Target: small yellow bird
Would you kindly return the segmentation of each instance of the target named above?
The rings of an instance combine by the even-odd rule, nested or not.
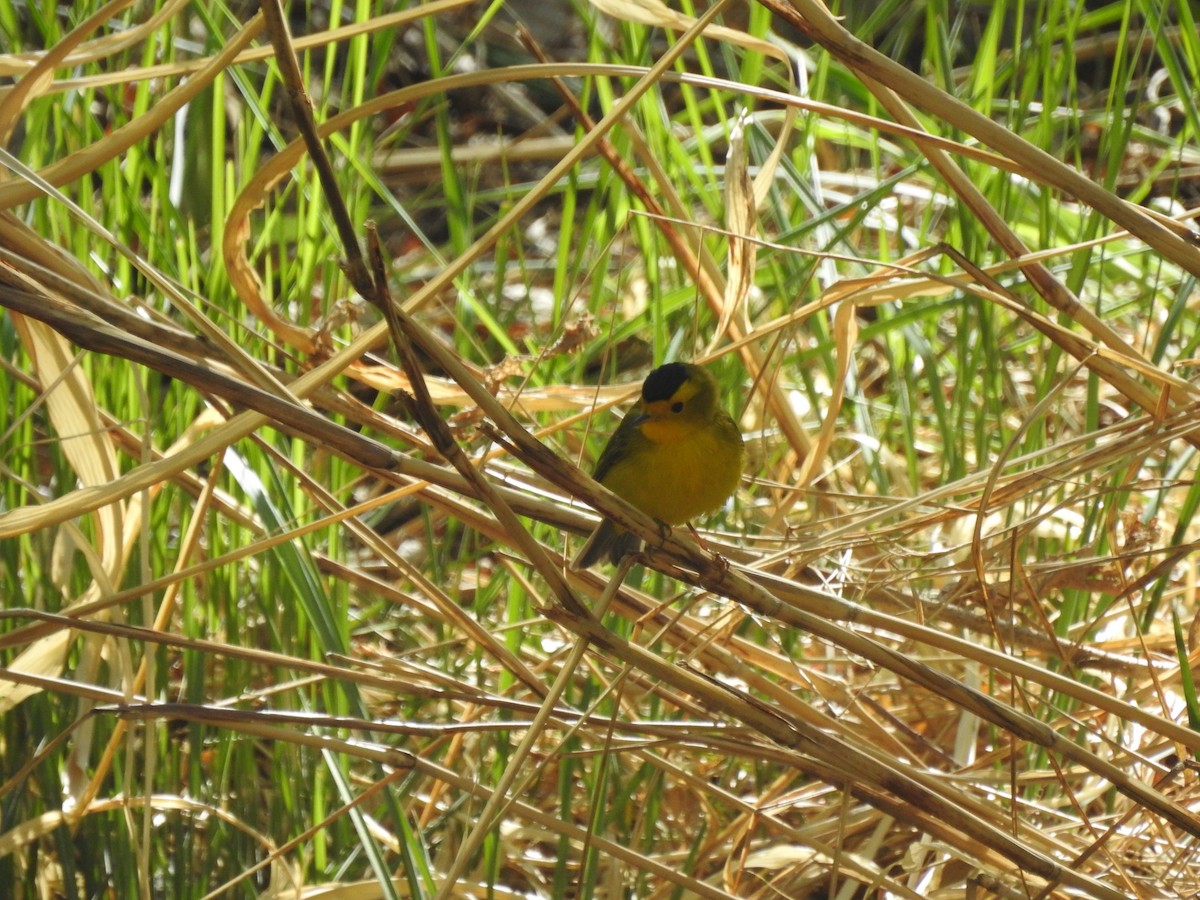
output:
[[[716,381],[708,371],[695,364],[675,362],[654,369],[643,382],[640,400],[624,418],[598,460],[594,473],[596,480],[641,511],[667,525],[678,525],[719,507],[734,492],[743,470],[745,453],[742,436],[732,417],[720,406]],[[607,554],[613,564],[638,548],[639,540],[605,519],[594,531],[571,565],[579,571],[595,564]]]

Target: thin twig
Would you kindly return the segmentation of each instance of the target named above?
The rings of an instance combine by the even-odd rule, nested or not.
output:
[[[292,43],[290,31],[279,0],[264,0],[262,9],[275,51],[275,60],[279,67],[296,122],[317,172],[346,256],[345,269],[356,291],[364,297],[372,296],[374,287],[360,248],[358,233],[342,197],[331,162],[320,138],[313,116],[311,99],[307,93]]]

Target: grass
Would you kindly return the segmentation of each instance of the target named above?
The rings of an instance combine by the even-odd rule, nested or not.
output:
[[[1190,896],[1195,893],[1195,587],[1194,288],[1200,260],[1186,223],[1195,192],[1197,34],[1188,10],[1139,3],[849,4],[834,21],[803,1],[724,10],[716,38],[605,15],[586,5],[537,8],[511,0],[485,5],[310,4],[293,9],[292,46],[248,4],[170,4],[158,21],[117,5],[79,31],[100,4],[0,8],[0,68],[17,86],[0,100],[0,134],[10,135],[1,190],[0,592],[0,881],[13,897],[403,896],[680,897]],[[670,358],[705,358],[746,435],[750,462],[736,497],[703,528],[727,565],[607,499],[580,479],[650,366]],[[593,518],[590,503],[663,546],[626,573],[564,571]],[[289,89],[305,88],[330,166],[322,179]],[[395,320],[375,303],[369,234],[377,234]]]

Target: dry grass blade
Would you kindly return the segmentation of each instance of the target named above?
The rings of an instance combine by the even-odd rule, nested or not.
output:
[[[113,0],[83,23],[35,62],[21,77],[17,84],[5,92],[0,103],[0,144],[7,144],[11,138],[21,112],[32,96],[43,91],[52,79],[54,70],[63,63],[76,47],[122,9],[130,5],[133,0]]]
[[[157,130],[187,103],[201,93],[217,75],[227,69],[240,50],[256,37],[262,28],[262,19],[257,17],[249,21],[239,35],[203,70],[178,87],[149,113],[116,131],[105,139],[47,168],[39,173],[45,181],[57,187],[76,180],[116,157]],[[37,186],[20,180],[0,184],[0,210],[6,211],[19,204],[26,203],[38,197],[41,189]]]
[[[1028,170],[1036,170],[1074,196],[1093,207],[1193,274],[1200,275],[1200,249],[1140,210],[1131,207],[1078,172],[937,88],[853,37],[834,18],[823,5],[815,0],[789,0],[790,5],[774,0],[762,0],[776,13],[811,35],[816,41],[842,58],[879,88],[882,100],[888,93],[899,96],[974,136]]]
[[[729,244],[726,287],[717,328],[706,355],[711,354],[720,340],[726,335],[735,316],[739,316],[739,333],[746,333],[751,329],[746,310],[748,296],[753,285],[756,266],[756,200],[748,173],[744,133],[748,118],[744,111],[731,131],[725,172],[726,180],[725,207]]]

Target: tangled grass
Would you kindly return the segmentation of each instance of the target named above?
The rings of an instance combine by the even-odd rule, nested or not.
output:
[[[67,20],[18,6],[0,13],[4,181],[0,181],[0,323],[5,401],[0,404],[0,587],[8,599],[0,623],[0,880],[14,896],[1189,897],[1200,891],[1196,771],[1195,389],[1186,377],[1198,343],[1192,295],[1200,257],[1187,212],[1195,182],[1197,32],[1186,11],[1052,1],[955,13],[888,3],[838,19],[812,0],[673,12],[644,0],[595,0],[594,8],[443,0],[397,11],[382,3],[278,8],[167,1],[150,18],[119,1],[75,4]],[[665,533],[582,474],[649,366],[668,357],[706,360],[747,436],[751,462],[737,494],[696,543],[682,528]],[[650,549],[617,571],[570,572],[564,564],[594,521],[593,507],[642,535]]]

